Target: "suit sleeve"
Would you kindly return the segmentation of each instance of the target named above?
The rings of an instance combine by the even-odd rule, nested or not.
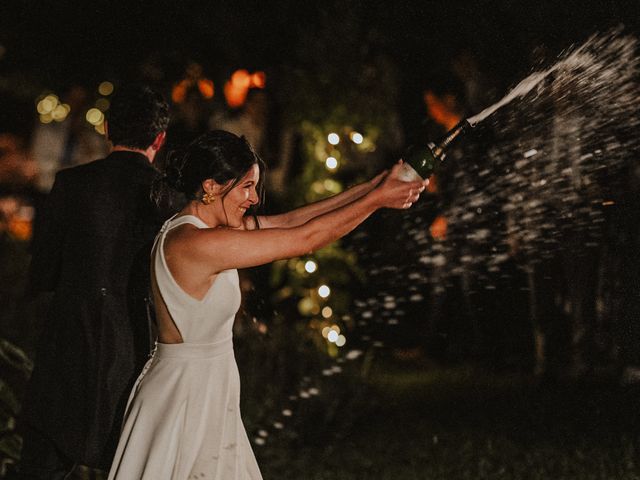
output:
[[[58,172],[52,190],[45,201],[41,211],[36,213],[34,228],[34,234],[31,246],[32,257],[29,272],[27,288],[28,293],[35,294],[54,290],[59,277],[67,222],[66,212],[70,206],[66,205],[65,198],[67,194],[65,184],[65,176]]]

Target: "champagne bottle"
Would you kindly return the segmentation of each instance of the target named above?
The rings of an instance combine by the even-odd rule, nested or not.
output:
[[[403,164],[398,176],[399,179],[405,181],[417,181],[429,178],[433,172],[445,158],[447,150],[457,137],[472,126],[467,120],[462,120],[442,137],[437,143],[431,143],[424,147],[415,147],[409,148],[403,159]]]

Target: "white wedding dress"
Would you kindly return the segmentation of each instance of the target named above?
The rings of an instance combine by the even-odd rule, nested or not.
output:
[[[185,223],[195,224],[200,229],[208,226],[195,216],[181,216],[167,221],[156,238],[152,254],[156,286],[184,342],[177,344],[157,344],[155,351],[139,377],[129,399],[119,443],[109,474],[109,480],[211,480],[258,480],[262,478],[241,419],[239,407],[240,380],[233,352],[232,333],[233,320],[241,301],[237,270],[224,271],[219,274],[203,299],[198,300],[185,293],[173,278],[164,257],[164,239],[169,230]]]

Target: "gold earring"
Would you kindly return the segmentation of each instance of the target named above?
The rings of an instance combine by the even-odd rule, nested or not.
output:
[[[213,193],[209,192],[204,192],[202,196],[201,200],[203,204],[208,205],[214,202],[215,200],[215,196]]]

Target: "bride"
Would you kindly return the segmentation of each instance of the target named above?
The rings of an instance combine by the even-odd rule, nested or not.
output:
[[[256,216],[249,213],[261,201],[264,177],[263,164],[244,138],[224,131],[212,131],[201,136],[188,146],[183,154],[170,158],[164,179],[171,188],[186,195],[189,201],[178,214],[166,222],[156,238],[152,254],[152,288],[155,304],[158,333],[156,349],[138,379],[129,399],[118,447],[109,474],[109,480],[262,479],[241,420],[239,408],[240,381],[233,353],[232,325],[241,300],[237,269],[265,264],[275,260],[304,255],[326,245],[347,234],[379,208],[409,208],[424,188],[423,182],[404,182],[396,179],[398,164],[391,170],[335,196],[280,215]]]

